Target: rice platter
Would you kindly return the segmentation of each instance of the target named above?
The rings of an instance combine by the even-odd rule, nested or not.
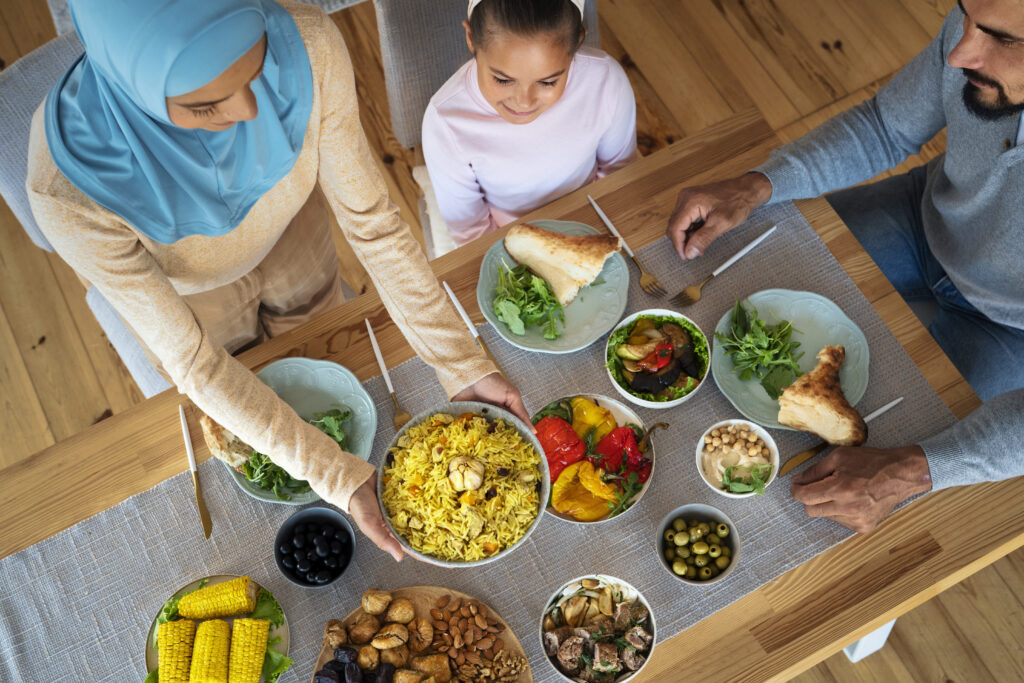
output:
[[[487,562],[526,537],[539,518],[542,497],[546,496],[546,469],[532,439],[523,438],[528,432],[509,414],[490,406],[479,408],[480,404],[451,404],[449,412],[431,411],[416,417],[395,439],[382,468],[379,489],[386,520],[403,543],[429,560],[438,559],[442,565]]]

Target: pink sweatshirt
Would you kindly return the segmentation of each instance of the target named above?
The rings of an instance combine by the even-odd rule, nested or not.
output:
[[[553,106],[527,125],[505,122],[483,96],[478,86],[476,59],[465,63],[434,95],[425,112],[422,130],[423,153],[441,212],[456,243],[462,245],[631,162],[636,158],[636,126],[634,94],[623,70],[617,62],[601,50],[581,48],[571,63],[563,96]]]

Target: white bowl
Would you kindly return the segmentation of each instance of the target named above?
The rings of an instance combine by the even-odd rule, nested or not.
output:
[[[730,518],[720,510],[712,506],[698,503],[694,503],[678,507],[665,517],[659,527],[655,541],[655,547],[662,567],[678,580],[690,585],[703,586],[724,580],[733,570],[739,561],[741,548],[741,541],[737,528]],[[670,527],[673,520],[679,517],[683,517],[689,519],[698,518],[728,525],[730,532],[727,538],[732,553],[729,565],[716,577],[706,580],[695,580],[680,576],[673,572],[671,566],[664,555],[664,532]]]
[[[695,463],[702,480],[713,490],[720,495],[730,498],[745,498],[758,495],[754,492],[742,493],[735,493],[724,490],[714,483],[708,480],[705,475],[702,461],[703,457],[702,450],[705,443],[705,439],[715,429],[727,428],[732,425],[745,425],[762,439],[770,451],[769,462],[772,468],[766,488],[776,479],[779,469],[779,453],[777,445],[767,430],[751,421],[744,419],[729,419],[714,424],[704,432],[697,443]]]
[[[544,604],[544,608],[540,619],[538,635],[541,651],[545,653],[545,658],[553,668],[559,679],[573,683],[578,679],[569,677],[561,671],[551,657],[546,654],[543,641],[544,629],[544,616],[551,605],[563,597],[563,593],[572,586],[575,593],[575,588],[585,579],[596,579],[604,584],[616,584],[622,588],[625,595],[636,598],[648,611],[650,622],[650,631],[652,638],[650,647],[644,655],[645,659],[644,664],[634,672],[625,672],[615,679],[615,683],[620,683],[632,678],[644,669],[650,661],[658,641],[658,636],[654,613],[650,604],[640,592],[630,584],[620,579],[606,575],[592,574],[574,579],[563,584]]]
[[[619,393],[630,402],[640,406],[655,409],[665,409],[677,406],[692,398],[700,389],[706,383],[710,369],[710,362],[711,346],[706,335],[694,321],[688,317],[677,312],[666,309],[646,309],[632,314],[626,317],[612,330],[612,334],[616,331],[630,324],[639,317],[656,316],[672,317],[684,320],[695,328],[703,337],[708,353],[708,361],[704,369],[704,373],[697,387],[683,397],[668,401],[651,401],[638,397],[617,382],[607,365],[608,358],[610,351],[609,345],[610,337],[606,341],[606,371],[612,384]]]
[[[598,520],[586,522],[574,519],[568,515],[559,512],[553,507],[549,505],[546,509],[546,514],[570,523],[587,526],[618,519],[627,514],[636,507],[649,488],[653,480],[656,463],[654,443],[654,436],[651,435],[648,442],[648,451],[644,455],[651,460],[651,472],[647,480],[639,491],[631,498],[627,509],[613,516],[607,516]],[[610,411],[615,419],[617,425],[621,427],[631,423],[636,424],[645,430],[649,428],[633,409],[619,401],[608,397],[591,394],[576,394]]]

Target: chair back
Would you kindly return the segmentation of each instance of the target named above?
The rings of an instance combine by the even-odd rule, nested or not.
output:
[[[75,33],[71,32],[60,36],[21,58],[0,72],[0,193],[35,244],[48,251],[54,251],[40,230],[32,214],[26,189],[28,147],[31,122],[34,113],[52,86],[82,53],[83,48]]]
[[[381,51],[392,125],[394,135],[403,146],[410,148],[420,145],[422,118],[430,98],[470,56],[466,46],[464,29],[460,23],[466,18],[468,2],[464,0],[374,0],[380,37]],[[595,0],[588,0],[585,5],[586,45],[600,47],[597,9]]]

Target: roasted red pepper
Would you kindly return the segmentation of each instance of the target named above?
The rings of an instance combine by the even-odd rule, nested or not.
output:
[[[571,424],[562,418],[553,416],[546,416],[535,424],[537,438],[544,450],[549,466],[551,481],[556,481],[563,469],[581,460],[585,454],[586,447],[583,441],[573,429]]]
[[[674,347],[671,341],[658,344],[653,352],[641,360],[637,361],[637,365],[642,369],[649,372],[656,372],[670,363],[673,357],[673,353]]]
[[[634,430],[628,426],[623,426],[615,429],[603,438],[594,449],[594,455],[590,459],[595,465],[610,473],[628,472],[635,471],[641,484],[650,477],[651,463],[639,450]]]

